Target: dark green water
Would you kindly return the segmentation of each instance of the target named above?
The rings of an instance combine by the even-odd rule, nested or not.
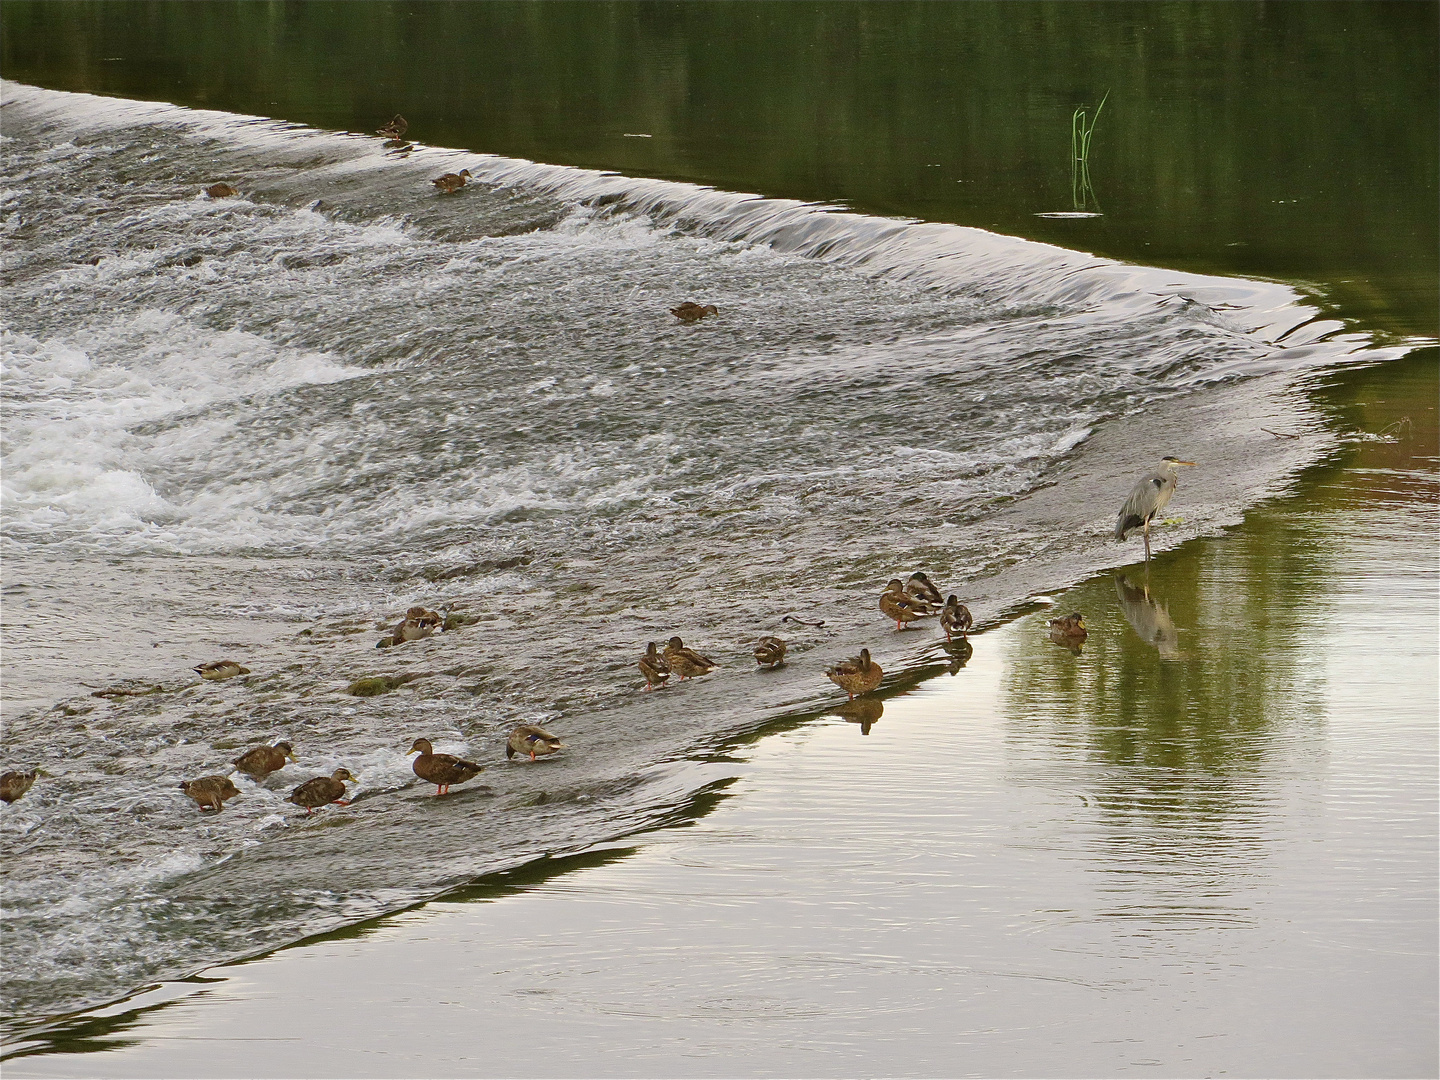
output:
[[[284,118],[321,127],[371,131],[398,110],[421,142],[805,199],[842,202],[861,210],[980,226],[1138,262],[1307,283],[1339,314],[1396,335],[1437,333],[1438,12],[1433,3],[369,3],[7,2],[0,10],[5,77],[48,87],[157,100]],[[1090,151],[1091,176],[1103,217],[1056,220],[1033,215],[1071,209],[1070,115],[1107,95]]]

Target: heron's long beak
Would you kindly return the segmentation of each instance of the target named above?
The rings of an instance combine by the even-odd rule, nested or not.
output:
[[[1196,462],[1188,461],[1177,461],[1173,463],[1177,465],[1188,466],[1195,466],[1198,464]]]

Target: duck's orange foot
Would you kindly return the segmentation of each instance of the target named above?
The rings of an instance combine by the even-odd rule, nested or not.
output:
[[[533,762],[537,760],[536,754],[532,751],[530,754],[530,757]]]

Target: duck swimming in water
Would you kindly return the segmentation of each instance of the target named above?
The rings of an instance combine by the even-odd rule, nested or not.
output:
[[[412,766],[415,774],[422,779],[437,785],[436,796],[448,794],[451,785],[468,781],[483,771],[484,766],[447,754],[435,754],[429,740],[417,737],[407,754],[419,752]]]
[[[783,663],[787,649],[787,644],[784,640],[777,637],[767,635],[760,638],[752,651],[758,665],[772,669]]]
[[[1088,631],[1084,624],[1083,616],[1077,612],[1069,615],[1049,620],[1049,635],[1052,641],[1073,648],[1084,642],[1088,636]]]
[[[251,673],[249,669],[232,660],[222,660],[200,664],[192,669],[200,675],[202,679],[213,681],[225,680],[234,677]]]
[[[202,812],[208,808],[218,812],[222,810],[223,802],[241,794],[228,776],[212,775],[189,781],[183,781],[178,786],[186,795],[196,802]]]
[[[537,757],[555,753],[566,748],[566,744],[558,737],[536,725],[519,725],[510,734],[507,740],[506,753],[507,759],[513,759],[517,754],[528,755],[533,762]]]
[[[257,780],[262,780],[271,773],[284,768],[287,760],[294,763],[297,759],[294,754],[292,745],[287,741],[282,741],[272,746],[260,746],[251,749],[233,761],[235,768]]]
[[[39,770],[31,770],[27,772],[15,771],[8,771],[0,776],[0,799],[7,804],[13,803],[21,798],[32,787]]]
[[[462,169],[460,173],[447,173],[431,181],[442,194],[454,193],[462,189],[471,175],[469,169]]]
[[[710,315],[718,315],[718,309],[714,304],[700,305],[690,301],[685,301],[675,308],[669,309],[671,313],[683,322],[692,323],[700,320]]]
[[[330,803],[349,806],[349,801],[343,798],[346,792],[345,782],[357,780],[345,767],[335,769],[330,777],[317,777],[298,785],[292,792],[286,801],[305,808],[308,816],[314,809]]]
[[[857,695],[866,693],[878,686],[883,677],[883,671],[880,666],[872,661],[868,649],[862,649],[858,657],[839,662],[826,672],[828,678],[846,692],[852,701]]]

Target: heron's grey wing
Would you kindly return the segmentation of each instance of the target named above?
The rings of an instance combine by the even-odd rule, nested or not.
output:
[[[1153,515],[1163,503],[1161,493],[1165,486],[1166,478],[1157,473],[1146,476],[1137,482],[1119,511],[1114,538],[1123,540],[1128,533],[1134,529],[1142,527],[1147,519]]]

